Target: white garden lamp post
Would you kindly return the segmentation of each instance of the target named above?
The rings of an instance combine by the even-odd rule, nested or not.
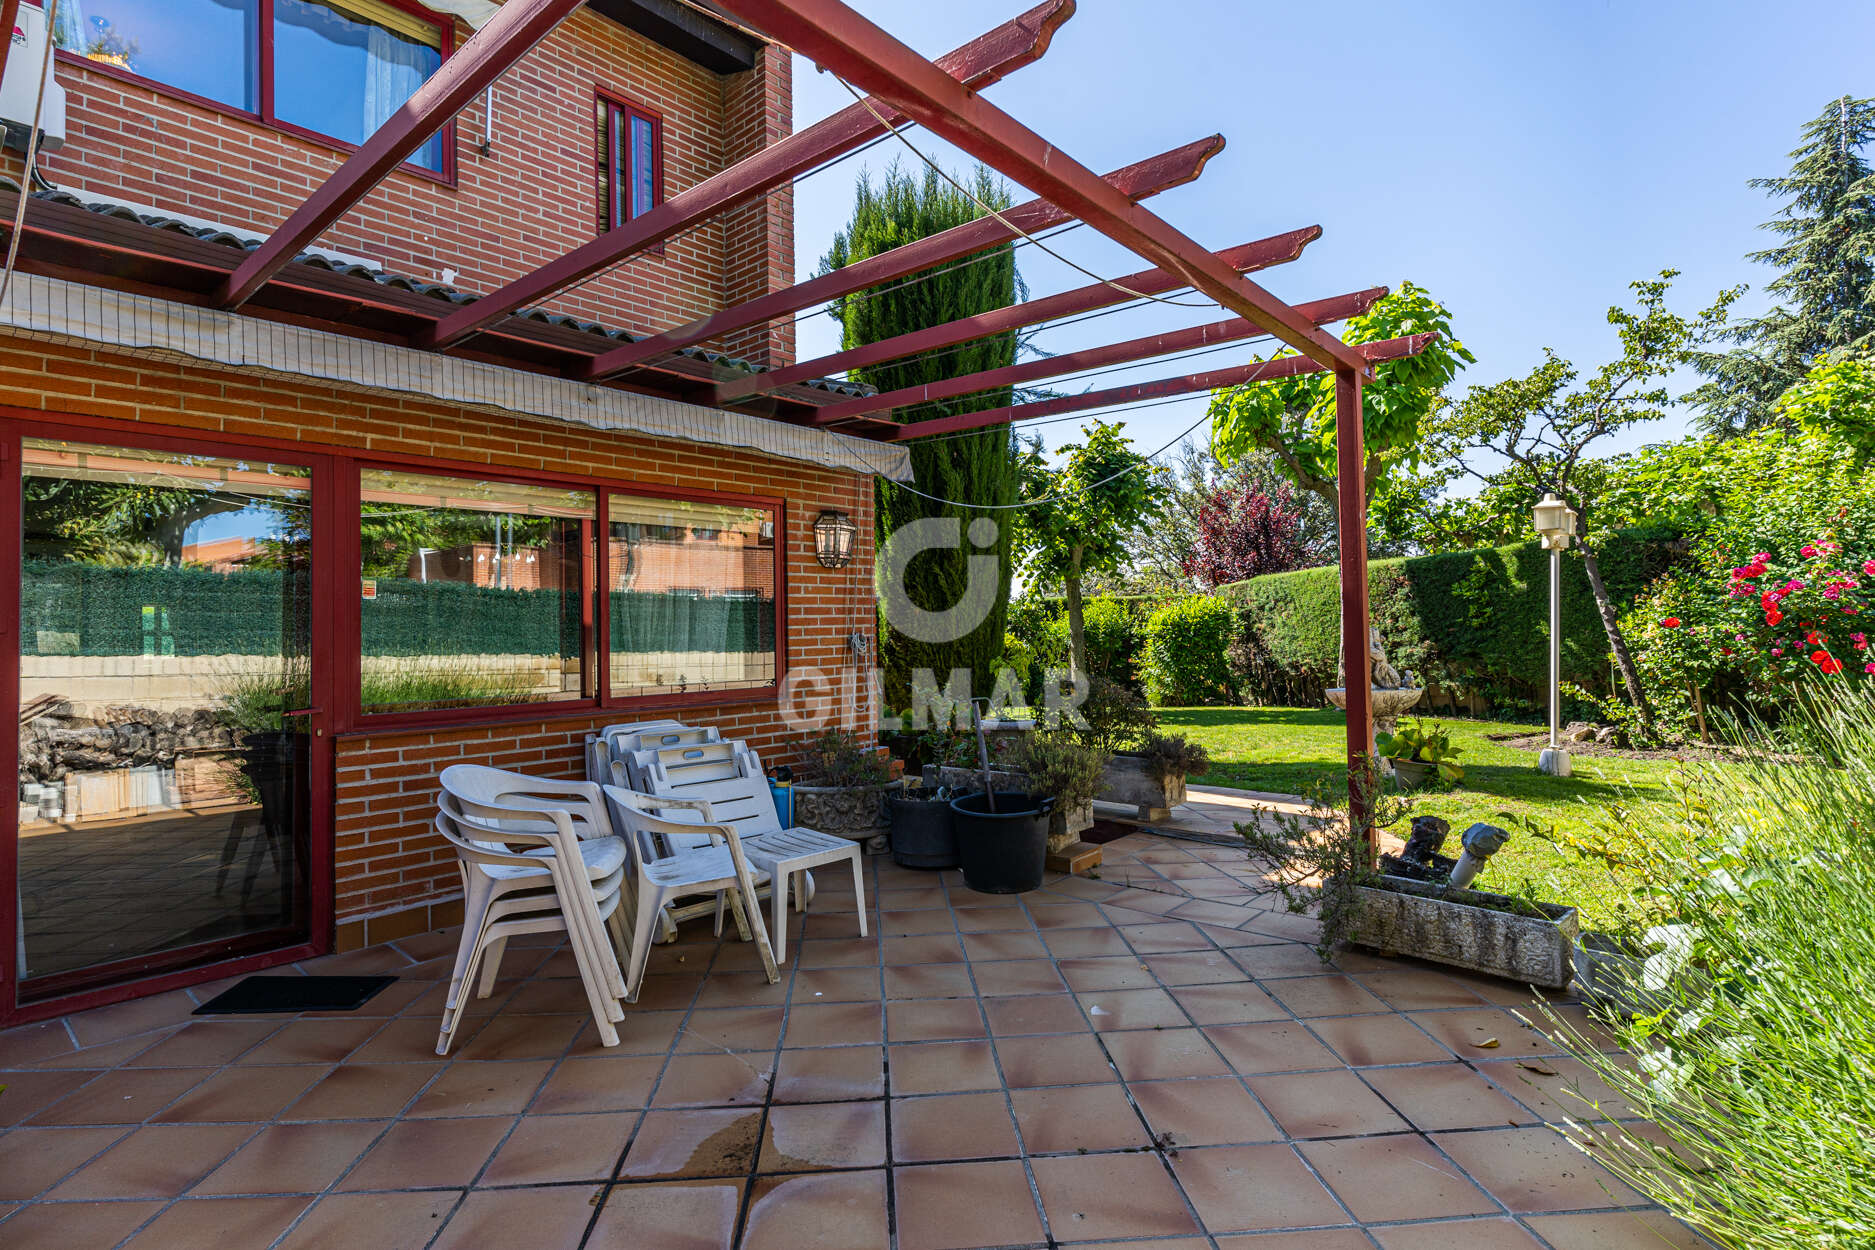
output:
[[[1534,507],[1533,514],[1535,527],[1550,555],[1549,688],[1549,745],[1539,755],[1538,768],[1544,773],[1560,777],[1571,776],[1571,759],[1560,738],[1561,555],[1570,546],[1576,527],[1576,514],[1553,493],[1546,493],[1545,498]]]

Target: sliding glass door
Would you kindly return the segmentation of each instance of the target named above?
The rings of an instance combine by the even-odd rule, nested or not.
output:
[[[312,564],[314,482],[310,465],[29,436],[17,443],[18,556],[18,817],[14,842],[15,968],[22,1003],[304,942],[310,937],[314,791],[325,771],[323,730],[317,727]]]

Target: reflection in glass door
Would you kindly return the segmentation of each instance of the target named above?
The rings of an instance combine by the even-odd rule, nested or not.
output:
[[[305,467],[25,438],[23,442],[18,873],[20,911],[18,973],[32,997],[305,940],[308,925],[310,632],[311,478]]]

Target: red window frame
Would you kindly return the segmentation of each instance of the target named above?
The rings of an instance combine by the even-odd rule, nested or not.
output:
[[[664,202],[664,128],[662,114],[622,94],[600,86],[595,91],[595,126],[596,130],[595,175],[597,190],[597,229],[602,235],[633,219],[634,214],[619,215],[621,202],[629,206],[629,185],[621,186],[620,171],[608,158],[614,150],[630,154],[628,134],[620,138],[630,119],[647,122],[652,128],[652,208]],[[660,245],[652,250],[662,253]]]
[[[259,109],[251,112],[63,49],[55,49],[56,58],[62,63],[123,81],[219,114],[349,154],[358,150],[358,145],[277,118],[274,114],[273,0],[259,0]],[[442,137],[442,168],[436,171],[409,161],[398,166],[401,172],[454,187],[457,179],[457,141],[456,120],[452,118],[439,132]],[[433,11],[411,0],[382,0],[438,30],[440,57],[445,63],[455,51],[455,18]],[[43,7],[45,0],[23,0]]]

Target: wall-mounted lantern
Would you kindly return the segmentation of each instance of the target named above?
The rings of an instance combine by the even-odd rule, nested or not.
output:
[[[824,567],[832,569],[843,568],[851,562],[857,529],[847,514],[836,510],[823,510],[814,522],[814,529],[817,561]]]

